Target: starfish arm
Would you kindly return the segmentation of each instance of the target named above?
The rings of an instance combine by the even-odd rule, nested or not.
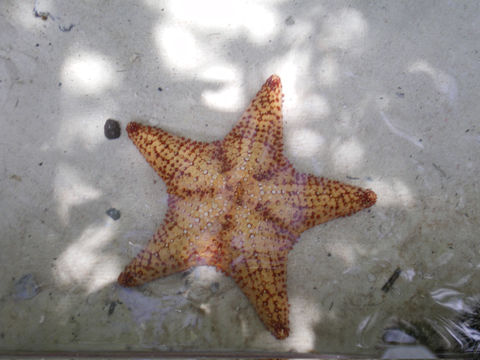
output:
[[[281,172],[276,173],[272,179],[265,180],[262,185],[263,197],[257,208],[262,211],[265,217],[298,234],[314,226],[339,217],[348,216],[376,204],[376,194],[371,190],[342,183],[338,181],[296,172],[292,167],[288,166]]]
[[[218,242],[216,235],[221,227],[221,224],[213,224],[213,219],[219,216],[220,208],[212,205],[215,200],[209,203],[199,196],[191,198],[186,201],[179,197],[169,196],[169,209],[165,217],[165,221],[159,228],[143,250],[128,264],[118,278],[118,283],[123,286],[137,286],[149,281],[188,269],[193,266],[204,265],[214,265],[220,263],[220,259],[224,256],[222,244]],[[218,210],[208,212],[209,207]],[[204,217],[205,212],[210,215]]]
[[[222,142],[222,153],[227,170],[236,167],[245,169],[248,168],[255,174],[263,176],[279,165],[277,160],[282,159],[283,139],[282,108],[282,89],[280,80],[278,76],[272,75],[266,82],[257,94],[237,124],[228,134]]]
[[[283,339],[289,335],[289,309],[286,284],[287,262],[287,255],[293,244],[292,234],[273,223],[262,219],[261,214],[244,206],[232,209],[231,226],[227,226],[222,236],[222,240],[229,245],[229,257],[223,263],[222,269],[225,273],[233,278],[255,308],[260,319],[276,338]]]
[[[235,281],[253,305],[260,319],[274,336],[279,339],[283,339],[289,336],[289,308],[286,283],[287,279],[286,273],[287,269],[287,263],[286,258],[280,258],[264,253],[252,252],[248,254],[242,254],[235,258],[232,263],[233,277]]]
[[[217,155],[219,151],[218,143],[206,143],[194,141],[170,134],[163,130],[155,127],[147,126],[134,122],[130,122],[127,126],[126,130],[130,138],[147,161],[165,182],[170,192],[178,193],[185,192],[185,196],[189,196],[194,189],[198,191],[200,190],[211,189],[212,185],[221,166]]]

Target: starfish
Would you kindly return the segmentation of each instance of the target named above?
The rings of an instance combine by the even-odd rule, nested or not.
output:
[[[145,247],[130,263],[118,277],[118,284],[131,287],[200,265],[213,266],[234,280],[253,305],[260,319],[276,338],[283,339],[289,335],[289,307],[287,295],[287,255],[303,232],[312,227],[338,217],[347,216],[376,203],[376,195],[373,191],[312,175],[297,172],[283,154],[282,89],[280,78],[273,74],[259,91],[239,121],[223,140],[209,143],[195,141],[170,134],[161,129],[130,122],[126,129],[128,135],[147,161],[166,183],[168,195],[168,209],[163,223]]]

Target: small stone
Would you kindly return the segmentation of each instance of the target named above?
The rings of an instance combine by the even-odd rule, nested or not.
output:
[[[115,139],[119,137],[121,133],[121,129],[118,121],[112,119],[108,119],[105,123],[104,128],[104,132],[105,136],[109,139]]]
[[[106,211],[106,214],[112,218],[114,220],[118,220],[121,216],[121,215],[120,211],[114,208],[111,208]]]
[[[294,20],[293,16],[290,16],[286,18],[285,23],[286,25],[290,26],[295,24],[295,20]]]
[[[113,301],[109,304],[108,315],[110,316],[114,313],[115,309],[115,308],[117,304],[115,301]]]
[[[210,289],[212,293],[216,293],[219,289],[220,286],[218,282],[215,282],[211,284]]]
[[[30,299],[36,296],[40,291],[40,287],[36,282],[32,274],[26,274],[15,283],[14,288],[14,298],[18,300],[25,300]]]
[[[385,343],[394,344],[415,344],[417,340],[413,337],[398,329],[387,329],[384,333],[382,338]]]

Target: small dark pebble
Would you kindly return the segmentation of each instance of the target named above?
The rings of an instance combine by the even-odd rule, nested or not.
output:
[[[218,282],[215,282],[211,284],[210,289],[212,293],[216,293],[219,289],[220,286]]]
[[[112,119],[108,119],[105,123],[104,128],[104,132],[105,136],[109,139],[115,139],[119,137],[120,137],[121,131],[120,125],[118,121]]]
[[[115,308],[117,304],[115,301],[112,301],[109,306],[108,313],[109,316],[113,314],[115,310]]]
[[[40,291],[40,287],[36,282],[32,274],[26,274],[15,283],[14,288],[14,298],[18,300],[25,300],[30,299],[36,296]]]
[[[290,26],[295,24],[295,21],[293,17],[291,16],[290,16],[286,18],[285,23],[286,25]]]
[[[43,162],[41,162],[37,164],[39,165],[37,166],[42,166],[43,164]]]
[[[111,208],[106,211],[106,214],[112,218],[114,220],[118,220],[121,216],[121,215],[120,211],[114,208]]]
[[[163,89],[160,87],[158,87],[158,91],[161,92]]]

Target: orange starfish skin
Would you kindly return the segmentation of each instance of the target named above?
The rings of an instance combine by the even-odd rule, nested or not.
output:
[[[311,175],[298,173],[283,154],[282,91],[279,76],[272,75],[257,94],[237,124],[223,140],[210,143],[198,142],[172,135],[162,130],[132,122],[127,125],[127,133],[144,157],[166,183],[169,196],[165,220],[148,244],[132,261],[119,276],[118,283],[124,286],[136,286],[155,279],[199,265],[212,265],[234,279],[255,308],[260,318],[275,337],[282,340],[289,335],[289,308],[286,284],[287,256],[302,232],[314,226],[338,217],[347,216],[376,204],[376,194],[372,191]]]

